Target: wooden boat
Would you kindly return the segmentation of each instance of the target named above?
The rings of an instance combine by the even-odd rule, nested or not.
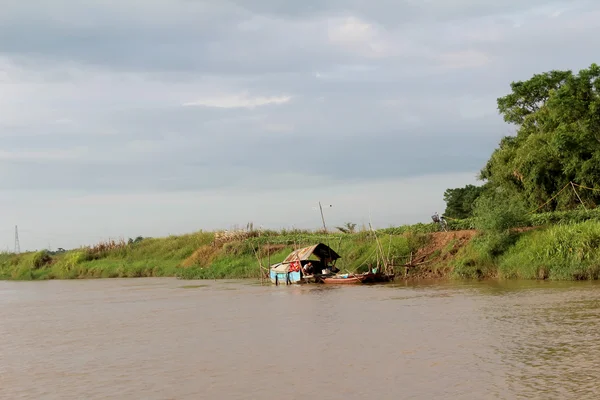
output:
[[[368,283],[375,283],[390,282],[395,278],[394,274],[386,274],[379,272],[374,272],[371,271],[360,274],[349,274],[337,275],[330,277],[323,278],[322,282],[326,284],[345,284]]]
[[[358,284],[362,283],[367,279],[367,275],[359,274],[360,275],[350,274],[344,274],[342,275],[338,275],[327,277],[322,279],[322,283],[327,284]]]
[[[372,283],[388,282],[394,279],[394,274],[384,273],[375,268],[367,272],[360,274],[338,274],[339,270],[335,266],[336,261],[341,257],[336,252],[322,242],[314,245],[306,247],[296,250],[291,253],[281,262],[271,265],[269,269],[269,275],[271,282],[276,285],[283,284],[315,283],[334,284],[349,284]]]
[[[366,278],[362,281],[365,283],[380,283],[393,281],[395,278],[395,274],[391,273],[374,272],[370,271],[363,274],[363,276]]]
[[[282,284],[308,283],[313,281],[318,282],[325,278],[334,276],[339,270],[335,267],[335,262],[341,257],[332,249],[328,246],[322,243],[321,243],[296,250],[291,253],[281,262],[271,265],[269,269],[269,275],[271,282],[277,285]],[[306,269],[309,264],[312,270]],[[312,255],[315,258],[311,259]]]

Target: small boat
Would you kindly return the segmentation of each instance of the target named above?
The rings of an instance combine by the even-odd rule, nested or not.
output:
[[[281,283],[290,284],[314,282],[319,282],[326,278],[334,276],[339,270],[335,267],[335,262],[341,257],[332,249],[323,243],[319,243],[314,245],[295,250],[291,253],[281,262],[271,265],[269,269],[269,275],[271,282],[277,285]],[[310,259],[312,255],[317,259]]]
[[[326,284],[341,284],[364,283],[374,283],[389,282],[394,280],[395,274],[387,274],[373,270],[373,271],[366,272],[361,274],[340,274],[330,277],[323,278],[322,282]]]
[[[376,283],[389,282],[394,280],[395,278],[395,274],[391,273],[384,273],[379,271],[378,272],[376,268],[371,271],[367,272],[361,275],[365,277],[364,281],[362,282],[369,283]]]
[[[323,278],[322,281],[325,284],[358,284],[362,283],[367,279],[367,275],[363,274],[357,274],[359,275],[351,274],[345,274],[341,275],[337,275],[330,277]]]

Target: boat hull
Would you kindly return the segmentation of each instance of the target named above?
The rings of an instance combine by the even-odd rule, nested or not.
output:
[[[365,279],[367,277],[360,275],[353,275],[355,276],[343,277],[330,277],[322,279],[323,284],[358,284],[362,283]]]
[[[389,274],[377,273],[369,272],[362,275],[366,278],[362,281],[365,283],[376,283],[389,282],[394,280],[395,276],[394,274]]]

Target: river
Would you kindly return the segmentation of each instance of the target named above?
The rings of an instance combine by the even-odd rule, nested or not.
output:
[[[0,399],[268,399],[577,399],[596,398],[600,373],[600,284],[591,283],[508,282],[407,284],[403,282],[385,286],[267,286],[245,281],[187,281],[157,278],[31,282],[0,282]]]

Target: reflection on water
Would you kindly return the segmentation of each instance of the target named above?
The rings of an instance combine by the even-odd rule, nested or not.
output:
[[[0,282],[0,399],[176,399],[221,398],[252,399],[264,398],[375,399],[490,399],[577,399],[596,398],[597,378],[600,374],[600,286],[594,283],[505,282],[467,283],[424,282],[418,284],[401,282],[384,286],[261,286],[255,282],[221,281],[192,282],[146,278],[142,279],[32,282]]]

